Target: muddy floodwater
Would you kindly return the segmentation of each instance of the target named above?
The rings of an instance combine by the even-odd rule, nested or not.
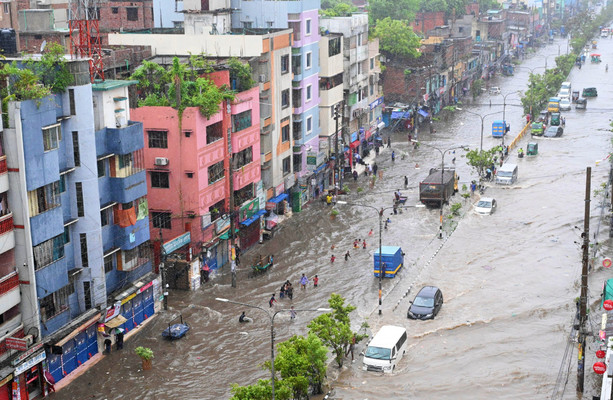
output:
[[[377,244],[379,229],[376,209],[351,205],[338,205],[339,215],[332,221],[329,206],[315,201],[284,223],[278,235],[244,254],[243,266],[259,255],[275,254],[275,266],[267,273],[250,279],[246,268],[239,269],[237,289],[231,287],[227,268],[196,292],[170,292],[168,311],[164,311],[127,342],[123,350],[110,354],[54,397],[60,399],[227,399],[232,382],[245,385],[270,376],[259,366],[270,357],[270,319],[261,311],[215,301],[217,296],[268,308],[268,299],[289,278],[295,285],[294,301],[280,300],[275,310],[293,305],[298,309],[325,307],[331,293],[339,293],[358,308],[351,316],[356,329],[366,320],[373,332],[386,323],[407,327],[409,335],[409,349],[394,373],[386,376],[362,370],[361,356],[340,371],[331,365],[331,375],[337,375],[333,399],[511,399],[576,398],[576,349],[563,383],[557,382],[560,369],[567,369],[565,354],[572,328],[581,271],[581,233],[583,229],[586,166],[592,167],[592,192],[608,179],[609,163],[605,159],[611,150],[609,126],[613,99],[613,88],[604,64],[613,63],[613,40],[603,39],[599,42],[602,64],[586,64],[570,73],[573,91],[590,86],[598,87],[598,97],[589,99],[587,109],[562,112],[567,122],[562,138],[524,138],[519,145],[524,148],[531,139],[539,143],[538,156],[519,159],[513,150],[509,160],[519,165],[519,180],[506,188],[489,183],[484,195],[498,200],[498,210],[491,216],[476,215],[472,208],[479,195],[464,200],[458,193],[450,203],[462,203],[461,215],[450,220],[446,206],[444,239],[438,239],[438,209],[409,208],[397,215],[388,215],[392,222],[382,233],[382,245],[399,245],[405,253],[405,265],[396,278],[384,280],[382,316],[376,312],[378,282],[372,273],[372,253]],[[376,161],[384,177],[369,189],[365,176],[349,183],[352,189],[347,202],[390,208],[396,188],[408,197],[407,205],[418,205],[418,182],[441,163],[441,153],[424,145],[416,150],[409,146],[405,133],[394,133],[392,143],[397,159],[392,163],[389,149],[383,149]],[[461,111],[447,122],[436,122],[436,133],[422,132],[418,140],[442,150],[459,145],[479,147],[481,117]],[[502,87],[502,95],[525,89],[530,69],[552,64],[556,54],[567,51],[566,39],[560,39],[528,56],[512,77],[496,77],[487,84]],[[423,285],[436,285],[443,291],[445,302],[437,318],[430,321],[407,320],[407,309],[417,290]],[[502,117],[503,96],[486,94],[460,107],[479,114],[499,113],[484,118],[484,149],[502,143],[491,136],[491,122]],[[601,199],[592,193],[590,238],[600,242],[599,254],[611,256],[608,219],[602,217]],[[274,319],[277,342],[307,331],[306,325],[317,313],[299,312],[295,322],[283,311]],[[506,96],[505,116],[511,126],[510,141],[526,123],[517,93]],[[180,314],[192,327],[186,338],[174,342],[162,341],[160,334],[168,322]],[[445,165],[452,165],[453,157],[462,187],[478,176],[466,163],[462,150],[445,156]],[[597,266],[591,273],[589,305],[596,305],[606,272]],[[145,372],[133,350],[139,344],[154,349],[153,369]],[[586,362],[586,399],[599,392],[599,381],[591,371],[592,359]],[[300,290],[298,281],[302,273],[319,276],[319,287]],[[242,310],[255,320],[251,324],[237,323]],[[367,240],[367,249],[352,249],[354,239]],[[590,328],[599,329],[599,313],[592,313]],[[586,354],[592,355],[597,347],[590,339]],[[349,249],[351,257],[346,263],[342,256]],[[330,263],[332,253],[338,260]]]

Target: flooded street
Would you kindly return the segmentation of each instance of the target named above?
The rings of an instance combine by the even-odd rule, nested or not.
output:
[[[567,121],[563,137],[538,139],[539,155],[518,159],[514,150],[509,159],[519,165],[519,181],[510,187],[489,186],[484,195],[497,199],[499,209],[491,216],[475,215],[471,208],[478,196],[464,200],[457,193],[450,203],[462,203],[462,216],[446,222],[444,239],[438,239],[438,209],[409,208],[397,215],[390,215],[391,223],[382,233],[383,245],[399,245],[405,251],[405,266],[396,278],[383,281],[383,316],[377,315],[377,279],[373,277],[372,251],[377,247],[379,223],[376,209],[338,204],[340,214],[332,221],[328,206],[316,201],[284,223],[276,237],[244,254],[236,288],[231,288],[228,268],[196,292],[170,292],[168,312],[163,311],[125,344],[124,350],[110,354],[54,397],[60,399],[227,399],[232,382],[245,385],[270,376],[259,366],[270,358],[270,319],[264,312],[214,300],[220,297],[268,308],[268,299],[289,278],[296,288],[293,301],[279,300],[276,310],[292,305],[299,309],[326,307],[330,293],[339,293],[358,309],[351,315],[356,330],[366,320],[374,333],[384,324],[404,325],[409,333],[409,348],[394,374],[385,376],[361,370],[361,356],[345,365],[335,386],[334,399],[446,399],[491,398],[502,399],[551,398],[572,327],[581,271],[581,234],[583,227],[586,167],[592,166],[592,192],[608,179],[609,162],[603,161],[611,149],[609,126],[613,88],[604,64],[613,63],[613,39],[599,40],[602,64],[585,64],[581,70],[574,68],[569,77],[574,91],[596,85],[600,96],[588,100],[587,110],[562,112]],[[426,146],[410,149],[405,134],[395,134],[391,144],[398,158],[392,163],[389,149],[384,149],[376,160],[384,177],[370,190],[365,177],[349,182],[352,192],[346,201],[376,207],[392,207],[393,191],[399,188],[408,198],[407,205],[418,205],[418,184],[431,167],[441,166],[441,154]],[[512,125],[507,144],[526,123],[516,90],[525,90],[530,69],[540,72],[567,48],[566,39],[559,39],[526,59],[512,77],[495,77],[488,85],[502,87],[502,96],[481,95],[473,104],[462,104],[462,109],[483,115],[501,112],[485,118],[483,146],[486,150],[501,142],[491,137],[491,122],[502,118],[503,95],[507,94],[506,119]],[[436,134],[422,133],[418,140],[442,150],[459,145],[479,148],[481,117],[460,111],[446,123],[436,122]],[[417,290],[426,284],[440,287],[446,300],[437,318],[430,321],[407,320],[407,309]],[[318,313],[300,312],[294,322],[285,311],[274,319],[277,342],[307,331],[306,325]],[[592,198],[590,237],[602,241],[601,254],[610,256],[608,237],[609,223],[601,219],[600,198]],[[160,334],[169,321],[181,314],[192,327],[186,338],[173,342],[163,341]],[[267,273],[251,279],[245,266],[259,255],[275,254],[275,266]],[[458,149],[454,157],[461,186],[477,178]],[[590,305],[596,304],[606,272],[598,267],[590,276]],[[140,360],[132,350],[137,346],[151,347],[155,354],[152,371],[142,371]],[[575,399],[576,348],[563,398]],[[319,287],[300,291],[298,281],[302,273],[320,278]],[[586,395],[591,395],[596,382],[589,357],[586,363]],[[237,323],[242,310],[256,321],[247,325]],[[367,249],[353,249],[352,242],[357,238],[367,240]],[[589,327],[599,327],[599,313],[593,313]],[[529,134],[519,144],[524,148],[531,139]],[[444,165],[450,165],[454,155],[447,154]],[[346,263],[342,256],[348,249],[352,256]],[[588,339],[590,356],[597,350]],[[408,189],[404,189],[404,175],[409,179]],[[339,371],[332,364],[329,376]],[[330,263],[332,253],[338,260]]]

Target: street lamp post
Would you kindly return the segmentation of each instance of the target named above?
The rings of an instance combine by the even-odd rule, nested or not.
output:
[[[512,92],[505,94],[507,95],[503,95],[503,119],[505,126],[504,128],[505,130],[504,134],[502,136],[502,145],[504,148],[504,138],[506,134],[506,97],[512,94],[518,93],[522,92],[519,90],[517,91]]]
[[[426,146],[434,149],[438,151],[441,155],[441,196],[440,200],[439,223],[439,239],[443,239],[443,206],[445,194],[444,177],[444,157],[446,153],[452,150],[468,147],[464,145],[456,146],[442,150],[435,146],[420,142],[414,141],[415,142]]]
[[[264,312],[270,319],[271,348],[271,378],[272,396],[272,400],[275,400],[275,378],[274,355],[274,319],[276,315],[282,312],[290,312],[290,309],[282,309],[275,312],[272,315],[265,309],[261,307],[245,303],[235,301],[223,298],[216,298],[215,300],[226,303],[230,303],[244,306],[246,307],[258,309]],[[316,309],[294,309],[294,311],[301,311],[329,312],[333,310],[327,308],[318,308]]]
[[[480,145],[480,153],[483,149],[483,141],[484,125],[484,121],[485,117],[493,115],[500,113],[500,111],[483,115],[477,113],[472,111],[467,110],[460,108],[456,108],[457,110],[464,111],[477,116],[480,117],[481,121]]]
[[[385,210],[392,209],[395,207],[381,207],[380,209],[373,206],[362,204],[357,204],[351,203],[344,201],[337,201],[336,204],[356,206],[370,208],[376,211],[378,215],[379,219],[379,278],[378,303],[379,301],[378,312],[380,316],[382,313],[382,277],[385,272],[382,265],[382,221]],[[396,208],[421,208],[426,207],[423,205],[416,205],[412,206],[402,206]]]

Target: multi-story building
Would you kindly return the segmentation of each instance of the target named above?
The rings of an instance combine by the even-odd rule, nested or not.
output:
[[[237,11],[232,14],[232,28],[237,29],[281,29],[292,28],[293,34],[291,69],[293,76],[291,103],[293,110],[291,122],[292,139],[293,139],[291,173],[286,175],[283,189],[291,191],[294,209],[299,210],[301,202],[308,201],[315,193],[315,188],[311,184],[311,178],[318,166],[317,161],[320,129],[319,116],[319,36],[319,22],[318,13],[320,6],[320,0],[281,1],[254,1],[232,0],[232,8]],[[320,164],[325,161],[320,157]]]
[[[150,195],[151,237],[160,236],[163,242],[188,234],[190,240],[184,254],[200,255],[203,245],[229,229],[225,217],[232,211],[237,211],[235,221],[240,224],[260,211],[257,194],[260,177],[260,112],[258,96],[259,87],[240,88],[233,101],[220,103],[218,112],[208,118],[202,115],[197,107],[187,107],[179,118],[176,108],[154,106],[140,107],[132,110],[132,117],[143,122],[146,140],[145,151],[145,165],[148,171],[148,191]],[[244,250],[260,240],[260,224],[250,223],[241,229],[237,241]],[[205,249],[212,253],[207,261],[212,268],[223,265],[228,259],[227,244]],[[230,85],[229,70],[212,72],[209,76],[217,85]]]
[[[378,45],[376,51],[373,46],[373,69],[369,68],[371,60],[368,39],[368,15],[364,13],[355,13],[348,17],[321,18],[320,25],[323,31],[342,34],[344,38],[343,43],[344,68],[343,79],[345,105],[344,114],[344,126],[347,131],[347,138],[345,145],[349,147],[346,157],[351,165],[354,152],[362,152],[366,149],[367,131],[370,127],[370,107],[369,96],[370,90],[369,85],[373,84],[373,97],[376,85],[374,80],[378,73],[375,67],[377,63]],[[380,110],[373,110],[373,115],[381,112],[382,102],[373,106]]]
[[[5,197],[5,205],[10,204],[15,226],[15,257],[22,294],[21,309],[23,332],[31,336],[30,357],[14,363],[13,381],[20,389],[23,399],[44,391],[40,362],[46,359],[47,367],[57,382],[98,353],[108,339],[98,334],[98,322],[109,323],[128,332],[154,313],[151,271],[145,177],[142,167],[142,124],[129,121],[127,87],[134,82],[108,81],[94,85],[90,83],[88,60],[66,61],[76,81],[64,91],[42,99],[10,102],[8,108],[8,124],[3,131],[11,189]],[[113,304],[112,313],[105,313],[108,304]],[[139,292],[133,283],[145,289]]]

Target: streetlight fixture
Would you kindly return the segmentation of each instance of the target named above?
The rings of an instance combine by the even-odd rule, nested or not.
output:
[[[511,92],[504,95],[503,96],[503,120],[505,124],[505,132],[502,136],[502,146],[504,146],[504,138],[506,134],[506,100],[507,96],[512,95],[510,94],[522,93],[521,89],[513,92]]]
[[[373,206],[362,204],[351,203],[344,201],[337,201],[336,204],[356,206],[369,208],[375,210],[379,217],[379,286],[378,297],[379,305],[378,312],[380,316],[382,313],[382,277],[385,272],[382,267],[382,221],[385,210],[392,209],[395,207],[385,207],[378,208]],[[409,206],[401,206],[396,208],[422,208],[426,205],[411,205]]]
[[[456,107],[457,110],[464,111],[477,116],[480,117],[481,121],[480,145],[480,153],[483,149],[483,139],[484,125],[484,121],[485,117],[493,115],[500,113],[500,111],[483,115],[479,114],[475,112]]]
[[[459,149],[464,149],[468,147],[465,145],[456,146],[446,149],[442,150],[435,146],[413,140],[412,142],[432,148],[438,151],[441,155],[441,195],[439,217],[439,239],[443,239],[443,207],[445,190],[444,181],[444,157],[446,153],[452,150]]]
[[[276,315],[282,312],[290,312],[292,309],[282,309],[275,312],[271,315],[267,310],[263,308],[258,306],[222,298],[215,298],[216,301],[241,305],[246,307],[258,309],[264,312],[270,319],[271,348],[271,378],[272,396],[272,400],[276,399],[275,398],[275,378],[274,355],[274,319]],[[329,308],[318,308],[316,309],[294,309],[294,311],[298,311],[329,312],[333,310]]]

